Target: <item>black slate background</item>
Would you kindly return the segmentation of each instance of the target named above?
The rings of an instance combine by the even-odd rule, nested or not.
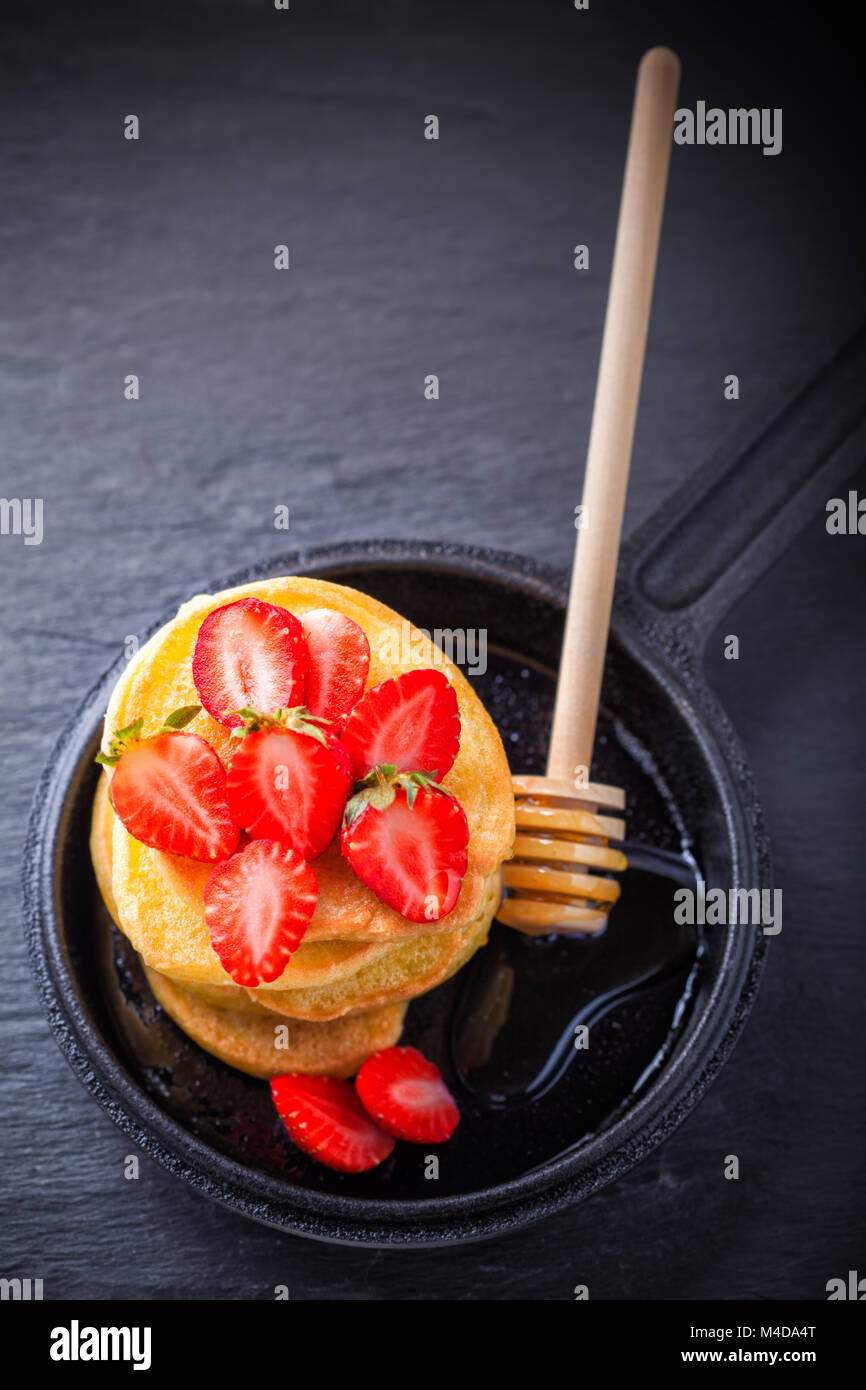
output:
[[[862,1164],[864,1105],[862,873],[863,537],[827,537],[821,516],[723,626],[741,637],[741,661],[722,661],[720,631],[709,640],[709,669],[752,757],[764,798],[786,910],[757,1007],[733,1058],[699,1109],[653,1158],[576,1210],[506,1239],[447,1251],[370,1252],[316,1246],[252,1225],[204,1201],[145,1159],[138,1183],[122,1178],[128,1143],[74,1080],[43,1022],[25,959],[18,885],[24,816],[59,722],[123,644],[177,599],[278,550],[369,536],[463,539],[568,563],[598,352],[634,68],[644,46],[670,42],[684,58],[683,103],[784,107],[784,153],[771,159],[754,149],[675,149],[626,530],[632,530],[745,417],[759,424],[864,319],[862,133],[851,40],[842,8],[593,1],[587,13],[559,3],[297,0],[282,14],[264,0],[54,4],[7,2],[0,55],[0,389],[3,494],[44,498],[44,544],[0,537],[2,986],[3,1136],[0,1274],[44,1279],[46,1298],[270,1298],[279,1282],[296,1298],[568,1299],[585,1282],[592,1298],[822,1298],[827,1279],[866,1266]],[[591,271],[578,276],[570,260],[576,241],[590,245]],[[291,272],[272,270],[276,242],[291,246]],[[141,141],[122,140],[122,117],[140,115]],[[726,373],[740,374],[741,401],[722,399]],[[290,533],[273,531],[274,506],[291,507]],[[141,376],[141,401],[123,400],[126,373]],[[441,117],[439,143],[421,137],[426,113]],[[423,400],[423,377],[440,374],[441,400]],[[727,1153],[740,1155],[740,1181],[722,1178]]]

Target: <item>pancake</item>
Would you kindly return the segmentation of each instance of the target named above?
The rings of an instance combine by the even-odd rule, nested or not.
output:
[[[192,599],[138,651],[116,684],[107,712],[103,748],[117,729],[143,718],[145,735],[155,732],[171,709],[199,703],[190,668],[200,623],[215,608],[249,595],[286,607],[302,621],[306,610],[325,607],[347,615],[366,631],[372,652],[367,687],[412,669],[434,665],[444,671],[457,696],[462,728],[459,754],[442,783],[463,805],[470,831],[467,869],[455,909],[439,922],[411,922],[380,901],[351,870],[335,842],[313,865],[319,884],[318,904],[303,941],[278,979],[249,991],[234,984],[212,948],[204,917],[203,890],[213,866],[158,852],[133,839],[113,811],[108,794],[110,771],[100,778],[93,809],[91,852],[98,883],[109,912],[140,955],[155,996],[175,1022],[204,1049],[241,1070],[263,1078],[289,1069],[319,1074],[352,1075],[370,1052],[398,1040],[407,1001],[452,976],[485,941],[501,897],[501,862],[510,855],[514,833],[514,808],[510,774],[498,732],[468,682],[430,641],[391,610],[360,592],[321,580],[292,578],[267,581]],[[208,740],[226,765],[231,754],[229,731],[202,710],[187,727]],[[290,1055],[273,1045],[282,1019],[289,1022]]]
[[[231,983],[217,986],[197,983],[183,983],[188,992],[213,1005],[253,1013],[265,1010],[288,1018],[321,1021],[334,1019],[395,1000],[416,997],[448,979],[486,942],[490,925],[501,898],[501,889],[496,875],[487,892],[484,907],[477,920],[456,932],[413,939],[387,948],[380,959],[348,976],[321,986],[268,991],[262,989],[246,990]]]
[[[146,732],[154,731],[173,708],[198,702],[190,666],[200,622],[214,609],[248,594],[288,608],[301,620],[310,608],[328,607],[349,616],[366,630],[372,652],[368,687],[407,670],[434,665],[443,670],[456,692],[462,725],[460,753],[442,783],[462,803],[470,828],[467,870],[455,909],[439,922],[410,922],[378,899],[354,874],[335,844],[313,863],[320,889],[316,912],[306,932],[304,947],[320,941],[390,944],[439,932],[451,933],[477,920],[491,875],[510,854],[514,831],[513,793],[506,757],[496,729],[468,682],[429,640],[390,609],[353,589],[316,579],[288,578],[266,581],[193,599],[140,649],[116,684],[106,718],[105,747],[114,731],[142,716]],[[201,894],[210,868],[141,846],[115,821],[112,888],[122,929],[149,963],[196,982],[217,984],[226,977],[211,946],[204,922]],[[187,728],[204,736],[226,762],[230,755],[229,731],[202,710]],[[287,973],[263,988],[281,990],[291,987],[291,977]],[[300,972],[299,951],[286,970]]]
[[[176,1024],[201,1047],[229,1065],[254,1076],[266,1078],[288,1070],[334,1076],[353,1076],[370,1053],[398,1042],[407,1005],[401,1001],[357,1013],[333,1022],[313,1023],[296,1020],[289,1027],[289,1050],[275,1048],[277,1016],[239,987],[210,987],[217,1000],[209,1002],[145,966],[145,972],[155,997]],[[100,777],[94,804],[90,846],[97,882],[110,915],[116,922],[116,908],[111,887],[111,854],[114,813],[108,797],[108,779]],[[236,1008],[230,995],[240,997],[240,1008]],[[233,1007],[214,1007],[223,999]]]
[[[199,880],[201,893],[212,866],[177,859],[179,865],[204,870],[203,876],[181,871],[177,875],[177,897],[169,896],[174,870],[153,878],[154,893],[147,893],[148,875],[142,864],[153,853],[130,836],[112,810],[108,792],[108,778],[102,774],[94,801],[91,835],[91,853],[102,896],[115,923],[131,941],[147,965],[183,983],[207,985],[215,974],[218,982],[213,988],[233,988],[239,997],[246,993],[232,985],[231,979],[220,967],[215,973],[208,956],[215,956],[204,921],[203,906],[196,895]],[[388,949],[385,945],[345,942],[308,942],[304,940],[292,957],[290,977],[294,987],[310,987],[334,982],[375,961]],[[141,886],[131,905],[136,930],[131,934],[124,925],[113,891],[115,847],[119,843],[131,881]],[[202,953],[208,961],[207,970],[196,969],[197,959]]]
[[[294,988],[279,990],[246,990],[234,984],[223,971],[224,983],[213,985],[201,981],[184,979],[145,960],[151,971],[184,987],[185,992],[221,1010],[229,1009],[248,1016],[260,1014],[263,1009],[291,1018],[315,1021],[330,1020],[391,1001],[415,997],[452,976],[484,942],[502,895],[498,870],[487,885],[481,910],[476,921],[457,931],[397,943],[391,947],[375,947],[376,958],[342,973],[332,968],[325,983],[308,983],[313,972],[309,970]],[[101,778],[95,801],[91,837],[91,851],[102,894],[112,915],[111,869],[112,829],[116,819],[107,796],[107,784]],[[320,950],[338,947],[347,943],[317,943]],[[305,949],[303,942],[293,960]]]
[[[373,949],[377,958],[341,973],[332,968],[325,983],[314,984],[304,983],[279,991],[261,989],[247,990],[235,985],[223,971],[225,983],[214,985],[180,977],[145,960],[151,971],[185,986],[185,991],[214,1007],[255,1015],[265,1009],[293,1018],[312,1020],[331,1019],[390,1001],[414,997],[450,977],[484,942],[501,896],[498,870],[486,888],[481,910],[476,921],[455,932],[438,934]],[[116,821],[107,794],[107,785],[101,778],[95,801],[91,837],[91,850],[98,881],[109,911],[114,915],[111,876],[112,823]],[[329,950],[349,943],[318,943],[319,950]],[[293,962],[305,949],[303,942],[293,958]],[[310,969],[304,979],[309,980],[314,973]]]
[[[113,856],[112,886],[116,888],[120,869],[120,891],[116,893],[119,925],[147,965],[183,984],[228,989],[236,988],[214,952],[204,918],[203,905],[195,898],[187,882],[184,894],[172,895],[168,876],[148,873],[148,861],[155,852],[132,839],[115,816],[112,844]],[[322,1017],[315,1002],[309,1005],[315,1012],[294,1013],[301,995],[320,988],[327,989],[357,979],[351,997],[361,996],[372,979],[378,994],[381,980],[393,978],[395,968],[403,976],[416,960],[430,980],[453,958],[466,931],[474,935],[482,918],[488,927],[501,899],[501,876],[498,868],[482,886],[481,903],[474,919],[462,928],[419,935],[385,944],[342,941],[302,941],[277,981],[256,987],[254,996],[286,1012],[285,994],[292,996],[288,1012],[299,1017]]]
[[[288,1072],[345,1077],[353,1076],[372,1052],[394,1045],[400,1037],[406,1005],[401,1003],[389,1004],[331,1022],[315,1023],[293,1020],[287,1025],[288,1049],[276,1047],[280,1025],[276,1015],[263,1011],[254,1017],[215,1007],[155,971],[146,969],[147,978],[156,1000],[179,1027],[200,1047],[234,1068],[263,1079]]]
[[[105,905],[113,921],[119,926],[118,912],[112,889],[113,830],[116,818],[109,796],[109,781],[104,768],[98,780],[92,814],[89,847],[97,883]]]
[[[501,879],[498,871],[490,877],[478,919],[453,933],[429,935],[398,943],[388,949],[383,958],[345,978],[318,987],[286,989],[269,993],[260,989],[251,992],[254,998],[287,1017],[314,1021],[330,1020],[391,1001],[409,999],[427,992],[456,973],[486,941],[491,923],[501,900]]]

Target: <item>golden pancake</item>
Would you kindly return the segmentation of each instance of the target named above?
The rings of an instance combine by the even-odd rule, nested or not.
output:
[[[146,965],[177,984],[182,979],[187,992],[216,1007],[254,1015],[263,1008],[293,1018],[313,1020],[332,1019],[393,1000],[414,997],[450,977],[483,944],[502,894],[498,870],[486,886],[481,912],[474,922],[456,932],[435,934],[380,947],[360,947],[375,952],[375,959],[344,971],[322,966],[317,974],[313,967],[293,977],[288,969],[281,978],[298,979],[296,986],[279,990],[247,990],[235,985],[223,971],[224,985],[184,979],[145,960]],[[107,906],[112,910],[110,882],[111,842],[105,831],[111,831],[113,814],[107,795],[107,787],[101,784],[95,801],[91,845],[96,872]],[[351,943],[313,943],[311,948],[323,951],[350,947]],[[303,942],[289,964],[295,963],[306,947]]]
[[[491,874],[510,853],[514,830],[513,796],[507,761],[496,729],[468,682],[428,639],[385,606],[355,590],[316,579],[290,578],[266,581],[193,599],[137,653],[116,685],[106,717],[105,746],[115,730],[143,716],[146,732],[153,732],[172,709],[199,701],[191,674],[191,659],[201,621],[214,609],[248,594],[288,608],[301,620],[310,608],[328,607],[345,614],[365,628],[372,652],[368,687],[407,670],[434,665],[443,670],[456,691],[462,726],[460,752],[443,785],[462,803],[470,828],[467,871],[455,909],[439,922],[412,923],[380,901],[354,874],[335,845],[313,863],[320,889],[318,905],[304,942],[281,977],[262,989],[286,990],[298,979],[305,949],[318,942],[393,943],[439,932],[449,934],[477,920]],[[139,846],[116,820],[114,829],[112,887],[121,927],[148,963],[186,980],[215,984],[228,979],[211,947],[204,920],[201,894],[210,868]],[[230,754],[229,731],[203,710],[188,727],[206,738],[226,762]],[[327,957],[339,971],[348,960],[362,968],[360,956]]]
[[[106,718],[104,748],[116,729],[143,718],[145,735],[155,732],[171,709],[199,702],[190,670],[199,625],[211,610],[248,595],[286,607],[302,620],[307,609],[326,607],[347,615],[364,629],[372,646],[368,687],[408,670],[434,665],[443,670],[456,692],[461,720],[461,749],[443,784],[462,803],[470,829],[467,870],[455,910],[438,922],[411,923],[379,900],[354,874],[334,843],[313,865],[320,886],[317,907],[304,939],[279,979],[250,991],[238,987],[220,965],[204,922],[203,891],[212,866],[160,853],[133,839],[113,812],[108,795],[109,774],[101,778],[94,805],[90,848],[98,882],[109,912],[141,956],[155,996],[175,1022],[204,1049],[241,1070],[263,1078],[289,1069],[329,1075],[352,1075],[371,1052],[398,1040],[407,1000],[436,986],[454,974],[484,942],[501,896],[501,861],[510,855],[514,831],[513,795],[507,761],[495,727],[468,682],[430,641],[391,610],[355,590],[319,580],[292,578],[268,581],[193,599],[134,656],[114,689]],[[229,731],[202,711],[188,727],[206,738],[226,764],[230,757]],[[286,1018],[291,1042],[288,1057],[274,1044]]]
[[[228,1009],[240,1015],[260,1017],[263,1013],[272,1015],[281,1011],[277,1009],[272,1009],[268,1003],[260,1002],[255,996],[255,991],[245,989],[230,982],[226,985],[216,985],[188,982],[180,982],[172,976],[158,972],[152,972],[183,989],[184,993],[222,1010]],[[280,995],[271,996],[278,1000]]]
[[[380,945],[345,941],[303,941],[276,982],[256,987],[254,997],[298,1017],[334,1017],[328,1004],[324,1015],[314,1002],[296,1013],[299,997],[320,988],[329,989],[358,977],[350,992],[362,1002],[371,980],[378,995],[381,980],[393,980],[395,969],[403,979],[417,962],[432,988],[459,949],[466,933],[476,936],[481,921],[487,928],[501,900],[501,874],[498,868],[483,885],[482,900],[474,920],[455,931],[437,932]],[[237,990],[213,950],[204,919],[203,906],[190,893],[171,895],[167,876],[145,872],[148,858],[156,853],[134,840],[114,817],[112,886],[117,889],[120,868],[120,892],[116,892],[119,925],[147,965],[183,984]],[[128,892],[127,885],[138,885],[138,893]],[[356,1005],[348,1003],[338,1014]]]
[[[391,1001],[411,998],[428,991],[455,974],[486,941],[491,923],[501,900],[501,881],[498,869],[491,877],[486,887],[481,910],[475,921],[452,933],[428,935],[397,943],[389,948],[382,958],[347,977],[319,987],[286,989],[270,992],[260,989],[251,992],[256,1000],[288,1017],[312,1020],[330,1020]]]
[[[388,949],[384,957],[371,966],[363,968],[350,977],[321,986],[272,991],[243,989],[233,984],[218,986],[196,983],[184,983],[185,990],[212,1005],[257,1015],[263,1010],[289,1018],[322,1021],[334,1019],[399,999],[410,999],[428,991],[452,976],[486,941],[492,919],[502,893],[496,887],[494,909],[457,932],[400,943]]]
[[[213,1006],[155,971],[146,969],[147,978],[158,1003],[180,1028],[203,1049],[229,1065],[256,1077],[267,1078],[288,1072],[345,1077],[354,1076],[371,1052],[394,1045],[400,1037],[406,1005],[398,1002],[329,1022],[317,1023],[292,1020],[283,1031],[275,1014],[262,1011],[253,1017]],[[277,1046],[287,1032],[288,1048]]]
[[[117,906],[114,899],[112,887],[112,852],[113,830],[116,819],[108,794],[109,781],[104,768],[97,785],[92,814],[89,846],[97,883],[104,902],[113,921],[119,926]]]
[[[325,985],[278,990],[244,989],[229,981],[223,986],[184,981],[181,986],[188,993],[215,1007],[255,1015],[264,1011],[289,1018],[313,1021],[327,1021],[379,1006],[391,1001],[416,997],[448,979],[486,942],[492,920],[501,898],[501,885],[493,881],[485,896],[484,909],[477,920],[456,932],[415,939],[382,949],[382,954],[376,962]],[[181,983],[173,976],[157,972],[174,983]]]
[[[213,955],[209,934],[205,943],[200,932],[206,932],[202,905],[195,891],[202,892],[211,866],[180,859],[173,861],[183,868],[176,874],[177,892],[173,898],[168,894],[176,873],[171,864],[165,875],[152,878],[156,893],[143,892],[132,901],[133,920],[137,926],[134,939],[124,927],[113,892],[115,843],[121,843],[121,859],[128,850],[132,879],[147,885],[149,876],[140,869],[140,860],[155,853],[132,838],[115,815],[109,799],[107,776],[99,780],[94,803],[91,834],[91,854],[102,895],[115,923],[129,937],[146,964],[184,983],[207,982],[214,969],[198,973],[190,967],[184,949],[189,943],[182,935],[176,943],[171,932],[183,933],[187,920],[184,906],[198,925],[198,936],[193,930],[191,938],[194,949],[207,947]],[[336,980],[374,962],[388,947],[369,943],[308,941],[304,940],[292,958],[291,979],[295,987],[322,985]],[[219,967],[217,988],[233,987],[230,977]],[[181,871],[192,866],[205,871],[203,877]],[[236,995],[243,996],[245,992],[237,988]],[[170,923],[167,935],[163,923]],[[170,862],[173,856],[161,856]],[[170,960],[162,959],[167,951]]]
[[[176,1024],[201,1047],[231,1066],[263,1079],[288,1070],[334,1076],[353,1076],[370,1053],[398,1042],[407,1005],[403,1001],[360,1012],[332,1022],[317,1023],[295,1020],[288,1029],[289,1049],[277,1048],[276,1016],[239,987],[210,987],[218,1005],[228,994],[240,996],[240,1008],[217,1007],[144,966],[154,996]],[[111,834],[115,817],[108,798],[108,779],[101,776],[95,798],[90,845],[97,882],[109,912],[116,921],[116,909],[111,888]]]
[[[263,1009],[291,1018],[322,1021],[334,1019],[389,1002],[414,997],[451,977],[484,942],[502,894],[497,870],[486,889],[482,909],[476,921],[460,931],[397,943],[392,947],[375,947],[376,959],[340,976],[332,969],[327,984],[268,991],[264,989],[246,990],[236,985],[224,974],[225,984],[212,985],[196,981],[184,981],[184,992],[222,1011],[226,1009],[246,1016],[261,1014]],[[112,916],[111,873],[111,824],[116,821],[107,796],[107,785],[101,778],[95,801],[91,837],[91,851],[101,889]],[[155,971],[150,969],[177,984],[179,979],[170,972]],[[347,943],[317,943],[321,950]],[[304,950],[303,942],[293,960]]]

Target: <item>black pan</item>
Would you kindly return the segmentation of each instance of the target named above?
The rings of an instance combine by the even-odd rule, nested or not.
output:
[[[701,875],[709,888],[771,888],[770,852],[753,779],[734,731],[702,675],[702,647],[724,614],[861,463],[866,447],[860,397],[866,342],[860,334],[762,436],[730,460],[714,459],[640,531],[623,556],[607,663],[594,778],[628,788],[630,871],[608,929],[596,940],[530,940],[495,926],[489,946],[454,980],[411,1006],[404,1036],[438,1061],[461,1103],[462,1120],[454,1139],[438,1149],[439,1176],[432,1179],[425,1149],[404,1145],[370,1175],[340,1176],[299,1156],[275,1120],[266,1086],[221,1065],[185,1038],[153,1002],[133,952],[110,925],[93,880],[86,843],[100,721],[122,661],[106,673],[81,704],[54,751],[36,792],[25,850],[25,896],[31,958],[44,1008],[70,1065],[118,1125],[158,1161],[213,1199],[264,1223],[313,1238],[370,1245],[441,1244],[501,1233],[581,1200],[640,1161],[686,1117],[726,1060],[753,1004],[768,943],[761,926],[675,927],[672,894]],[[487,630],[488,668],[473,678],[497,721],[515,770],[542,771],[566,591],[566,577],[516,555],[448,544],[388,542],[350,544],[277,558],[211,588],[281,573],[312,573],[369,591],[426,628]],[[587,1049],[574,1047],[581,1022],[589,1028]]]

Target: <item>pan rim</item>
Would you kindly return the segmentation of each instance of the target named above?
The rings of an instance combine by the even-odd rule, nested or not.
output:
[[[37,785],[25,838],[24,887],[28,948],[42,1006],[68,1063],[113,1120],[153,1158],[207,1196],[254,1219],[293,1234],[340,1244],[389,1245],[443,1245],[501,1234],[572,1205],[628,1171],[668,1137],[697,1104],[729,1056],[751,1008],[766,955],[767,938],[727,929],[723,963],[703,1008],[656,1079],[621,1116],[571,1150],[514,1179],[478,1191],[437,1198],[387,1200],[320,1193],[260,1174],[211,1148],[161,1109],[133,1080],[104,1038],[94,1032],[77,999],[74,976],[56,919],[56,893],[62,866],[63,822],[68,796],[123,660],[122,654],[84,697],[61,734]],[[567,587],[562,572],[512,552],[445,542],[365,540],[282,555],[229,576],[220,589],[276,573],[336,573],[349,568],[428,567],[515,585],[562,609]],[[729,827],[731,842],[751,863],[753,884],[770,878],[770,861],[754,784],[742,753],[730,767],[730,750],[740,747],[732,728],[708,686],[697,684],[685,668],[661,662],[622,617],[618,603],[613,636],[679,704],[714,773],[724,769],[728,784],[725,805],[741,814],[746,797],[754,814],[752,826]],[[712,734],[707,722],[707,705],[712,706]]]

